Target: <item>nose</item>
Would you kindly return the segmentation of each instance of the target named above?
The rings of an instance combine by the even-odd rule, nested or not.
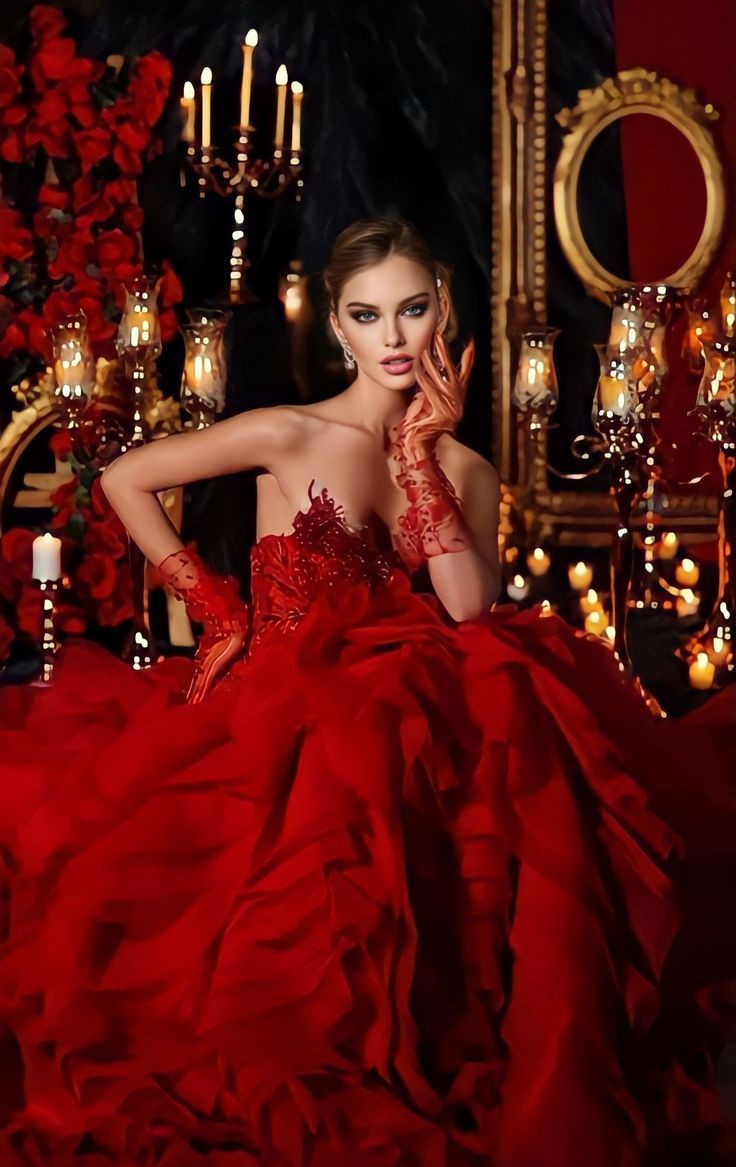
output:
[[[387,318],[385,330],[385,346],[390,349],[398,349],[404,342],[403,335],[400,326],[398,318]]]

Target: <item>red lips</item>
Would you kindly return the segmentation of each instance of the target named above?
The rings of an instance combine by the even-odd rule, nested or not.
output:
[[[409,354],[402,354],[400,353],[383,359],[380,363],[385,364],[391,361],[406,360],[414,360]]]

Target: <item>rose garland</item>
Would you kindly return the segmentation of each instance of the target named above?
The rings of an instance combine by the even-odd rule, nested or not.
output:
[[[23,64],[6,44],[0,46],[0,360],[5,362],[9,384],[38,376],[51,360],[49,329],[66,316],[84,310],[93,347],[97,356],[112,356],[117,319],[125,301],[124,283],[144,271],[140,235],[144,214],[137,200],[137,176],[162,147],[154,129],[165,108],[171,81],[171,64],[155,51],[120,69],[78,55],[74,41],[66,34],[66,19],[59,9],[41,3],[30,11],[30,49]],[[62,538],[62,564],[72,580],[72,591],[60,608],[59,625],[63,631],[80,633],[91,623],[113,626],[132,614],[125,533],[100,489],[92,468],[74,460],[66,432],[53,436],[50,444],[59,459],[70,462],[74,475],[51,496],[56,510],[52,527]],[[6,656],[15,634],[37,633],[37,596],[30,584],[32,532],[14,528],[0,539],[0,659]],[[173,305],[182,299],[181,285],[169,262],[163,261],[159,292],[161,330],[164,343],[175,334],[177,323]]]

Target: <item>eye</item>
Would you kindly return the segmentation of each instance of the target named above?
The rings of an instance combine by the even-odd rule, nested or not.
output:
[[[352,318],[360,323],[367,323],[376,318],[376,314],[370,310],[362,310],[355,313],[351,313]],[[402,315],[408,313],[413,316],[422,316],[426,311],[426,305],[422,304],[414,304],[408,306],[402,311]],[[364,319],[367,317],[371,319]]]

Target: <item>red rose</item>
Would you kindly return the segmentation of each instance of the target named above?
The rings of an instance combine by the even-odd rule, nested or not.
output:
[[[93,241],[89,230],[81,230],[69,235],[60,246],[56,258],[48,263],[48,271],[51,279],[61,279],[67,275],[80,276],[84,274],[91,257]]]
[[[6,581],[4,592],[7,587],[7,579],[13,580],[19,583],[31,578],[32,566],[32,548],[35,537],[34,532],[22,527],[8,529],[0,538],[0,565],[3,569],[2,573]]]
[[[110,136],[100,126],[85,130],[74,135],[74,142],[80,161],[82,172],[86,173],[96,164],[108,156],[110,151]]]
[[[15,62],[15,58],[11,49],[0,43],[0,112],[13,104],[21,90],[20,71]]]
[[[40,4],[32,8],[30,16],[30,24],[33,38],[37,43],[41,43],[57,35],[66,28],[66,19],[57,7]]]
[[[25,225],[23,217],[19,212],[8,207],[0,206],[0,258],[8,258],[21,261],[27,259],[33,254],[34,242],[32,233]]]
[[[183,288],[178,276],[169,260],[165,259],[161,263],[162,273],[158,281],[159,297],[161,304],[166,308],[183,300]]]
[[[0,336],[0,358],[6,359],[18,352],[23,352],[27,350],[27,334],[21,325],[15,320],[11,320],[7,325]]]
[[[74,41],[67,37],[56,37],[45,40],[30,59],[30,70],[34,83],[38,89],[42,89],[48,81],[57,81],[75,76],[78,66],[76,55],[76,47]]]
[[[139,272],[139,251],[137,239],[117,228],[115,229],[100,234],[97,241],[97,260],[100,271],[104,278],[111,282],[123,282],[132,278]]]
[[[91,598],[98,600],[111,596],[115,588],[116,580],[116,565],[107,553],[86,553],[76,573],[76,580],[84,585],[84,589]]]
[[[38,197],[39,205],[59,210],[65,210],[69,203],[70,196],[69,191],[62,189],[60,185],[45,183],[40,188]]]
[[[64,530],[71,516],[77,508],[77,496],[79,488],[79,481],[75,474],[73,477],[61,483],[50,495],[50,502],[56,510],[49,525],[51,530]]]
[[[84,613],[79,607],[69,603],[57,603],[55,614],[55,624],[59,631],[69,635],[83,635],[87,628],[87,620]]]
[[[51,344],[47,329],[47,325],[43,317],[28,306],[16,315],[16,323],[24,329],[25,337],[25,350],[38,356],[48,363],[51,358]]]
[[[59,461],[64,461],[71,452],[72,448],[72,441],[71,432],[65,427],[59,427],[49,440],[49,447]]]
[[[133,68],[127,93],[139,108],[140,115],[151,128],[159,120],[163,112],[171,84],[172,70],[170,62],[158,52],[151,52],[138,60]]]

